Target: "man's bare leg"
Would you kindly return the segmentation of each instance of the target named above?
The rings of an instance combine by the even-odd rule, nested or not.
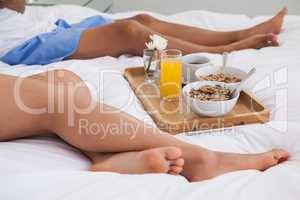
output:
[[[160,34],[137,22],[133,20],[129,20],[125,21],[121,21],[117,22],[104,26],[94,28],[83,32],[77,51],[71,56],[68,58],[82,59],[86,59],[109,55],[112,56],[119,56],[125,54],[141,55],[145,46],[145,42],[149,41],[149,35],[155,33]],[[176,38],[166,36],[162,35],[167,38],[169,42],[169,48],[176,48],[181,49],[184,53],[201,52],[205,52],[218,53],[222,52],[226,49],[225,46],[215,47],[210,47],[202,46],[190,43]]]
[[[256,35],[245,40],[234,43],[228,45],[216,46],[215,47],[199,45],[176,38],[164,35],[153,30],[133,20],[129,20],[125,21],[120,21],[104,26],[98,27],[85,31],[82,35],[77,51],[68,58],[71,59],[89,59],[108,55],[113,56],[119,56],[126,53],[137,55],[141,55],[145,46],[145,42],[149,41],[149,35],[154,33],[159,34],[168,39],[169,43],[168,47],[179,49],[185,54],[198,52],[221,53],[250,48],[261,48],[270,45],[270,43],[277,44],[276,37],[272,34],[268,34]]]
[[[89,91],[77,76],[69,72],[61,71],[65,74],[61,84],[54,84],[54,98],[52,98],[54,103],[53,111],[45,114],[33,115],[23,111],[16,105],[13,94],[16,78],[14,77],[0,75],[0,87],[5,89],[0,91],[0,95],[4,98],[0,107],[1,112],[8,114],[0,116],[0,140],[6,140],[29,136],[39,133],[53,132],[70,144],[86,152],[101,153],[125,153],[123,154],[107,154],[104,158],[102,154],[94,156],[90,155],[94,162],[91,170],[108,171],[112,171],[124,173],[144,173],[149,172],[149,169],[156,169],[151,172],[157,172],[158,167],[153,167],[151,163],[164,158],[163,162],[156,163],[167,163],[168,172],[176,174],[181,171],[182,162],[181,157],[185,162],[182,173],[185,177],[191,181],[198,181],[216,176],[224,173],[238,170],[251,169],[264,170],[279,163],[280,161],[288,158],[288,153],[283,150],[273,150],[267,153],[252,155],[247,155],[215,152],[204,148],[181,141],[170,135],[166,134],[155,128],[151,127],[132,117],[111,107],[94,102],[92,102]],[[41,80],[44,76],[25,79],[20,87],[20,95],[24,104],[32,108],[41,108],[49,105],[49,84],[45,81]],[[121,134],[110,134],[110,128],[105,131],[94,132],[86,127],[93,124],[100,124],[104,127],[109,127],[113,124],[119,124]],[[150,150],[157,150],[158,157],[151,153],[150,159],[155,158],[153,162],[142,161],[137,155],[141,152],[146,152]],[[84,109],[92,105],[96,106],[89,112],[80,112],[73,107]],[[71,119],[75,122],[70,124],[70,111],[76,111]],[[68,108],[63,112],[59,112],[62,106],[61,99],[65,108]],[[133,166],[128,165],[128,159],[137,164]],[[123,123],[130,127],[134,127],[134,129],[124,129]],[[75,83],[76,92],[70,86]],[[82,128],[82,120],[86,122]],[[146,168],[138,168],[147,164]],[[165,167],[160,167],[165,171],[166,171]],[[72,94],[70,99],[68,94]],[[12,124],[10,119],[14,119]],[[124,152],[134,152],[127,154]],[[171,168],[175,165],[176,169]]]
[[[230,44],[239,41],[243,40],[258,34],[267,34],[272,33],[276,35],[280,33],[282,26],[284,18],[288,11],[287,8],[283,8],[276,16],[265,22],[255,26],[248,29],[236,31],[226,32],[220,32],[203,29],[190,26],[166,22],[155,18],[151,16],[146,14],[142,14],[129,18],[137,21],[152,29],[153,30],[165,35],[177,38],[194,43],[201,45],[210,46],[218,46]]]

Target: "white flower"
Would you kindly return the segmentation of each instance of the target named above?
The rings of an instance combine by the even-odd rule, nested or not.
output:
[[[151,50],[159,50],[161,51],[166,49],[168,44],[168,40],[167,40],[164,38],[158,35],[154,34],[155,35],[150,35],[150,37],[151,41],[147,43],[145,43],[148,49]]]
[[[152,41],[150,42],[146,43],[148,42],[145,43],[147,48],[150,50],[155,50],[156,49],[153,42]]]

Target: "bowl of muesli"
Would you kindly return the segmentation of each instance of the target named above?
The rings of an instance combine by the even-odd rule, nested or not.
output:
[[[226,83],[217,82],[209,81],[197,81],[199,82],[194,82],[186,85],[183,89],[183,95],[184,99],[190,107],[192,111],[200,115],[212,117],[220,117],[225,115],[232,111],[237,102],[239,98],[239,94],[234,95],[236,96],[231,96],[232,89],[226,85]]]
[[[220,66],[219,66],[211,65],[213,66],[208,66],[200,68],[195,72],[195,76],[201,81],[208,81],[221,82],[227,84],[230,88],[234,88],[239,85],[242,80],[246,77],[247,73],[237,68],[231,67],[226,67],[222,70],[220,70]]]

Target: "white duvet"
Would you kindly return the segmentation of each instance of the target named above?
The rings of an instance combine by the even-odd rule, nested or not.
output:
[[[25,199],[31,200],[48,199],[138,199],[198,199],[214,200],[218,199],[239,200],[265,199],[280,200],[298,200],[300,196],[300,123],[300,109],[298,105],[300,94],[298,90],[300,70],[300,17],[294,16],[288,16],[284,25],[284,31],[279,37],[281,48],[267,48],[260,50],[247,50],[234,53],[231,59],[231,64],[247,70],[254,65],[259,71],[247,88],[258,96],[260,100],[272,110],[272,122],[265,125],[255,125],[240,127],[222,132],[210,132],[200,135],[195,133],[177,136],[182,139],[215,150],[244,153],[253,153],[265,151],[274,148],[283,148],[289,150],[292,156],[289,161],[263,172],[252,170],[234,172],[220,176],[210,180],[196,183],[188,183],[183,177],[160,174],[138,175],[123,175],[112,173],[92,173],[85,171],[90,163],[82,154],[58,139],[45,137],[41,138],[26,139],[0,143],[0,199],[6,200]],[[50,69],[66,68],[76,73],[89,85],[94,98],[119,108],[149,123],[153,123],[151,119],[144,111],[127,83],[121,76],[124,68],[141,64],[141,58],[135,57],[122,56],[118,58],[106,57],[90,60],[82,61],[71,60],[44,66],[9,66],[0,63],[0,73],[22,76],[26,76]],[[219,14],[203,11],[194,11],[168,16],[155,15],[163,19],[218,30],[231,30],[250,26],[266,18],[260,17],[251,19],[243,15],[229,15]],[[58,6],[51,8],[30,8],[27,13],[34,20],[44,20],[53,21],[59,17],[75,22],[84,18],[98,13],[87,8],[63,6]],[[113,15],[114,19],[129,16],[135,13],[123,13]],[[206,54],[216,63],[220,63],[220,56]]]

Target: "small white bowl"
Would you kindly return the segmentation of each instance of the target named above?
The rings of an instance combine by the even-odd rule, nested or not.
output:
[[[199,81],[206,81],[201,78],[209,75],[214,74],[215,74],[219,71],[220,67],[221,66],[217,66],[211,65],[213,66],[208,66],[200,68],[195,72],[195,75]],[[247,73],[237,68],[231,67],[225,67],[224,69],[224,73],[225,75],[230,77],[234,76],[242,80],[247,76]],[[235,83],[226,83],[227,86],[231,89],[235,88],[236,87],[241,83],[239,82]]]
[[[240,94],[229,100],[223,101],[203,101],[189,96],[189,92],[193,89],[198,89],[205,86],[209,85],[210,86],[214,86],[219,85],[226,88],[226,87],[230,89],[225,83],[208,81],[197,81],[199,82],[194,82],[187,85],[183,88],[183,96],[188,105],[191,107],[192,111],[200,115],[212,117],[220,117],[225,115],[232,111],[232,110],[236,104],[239,98]]]

